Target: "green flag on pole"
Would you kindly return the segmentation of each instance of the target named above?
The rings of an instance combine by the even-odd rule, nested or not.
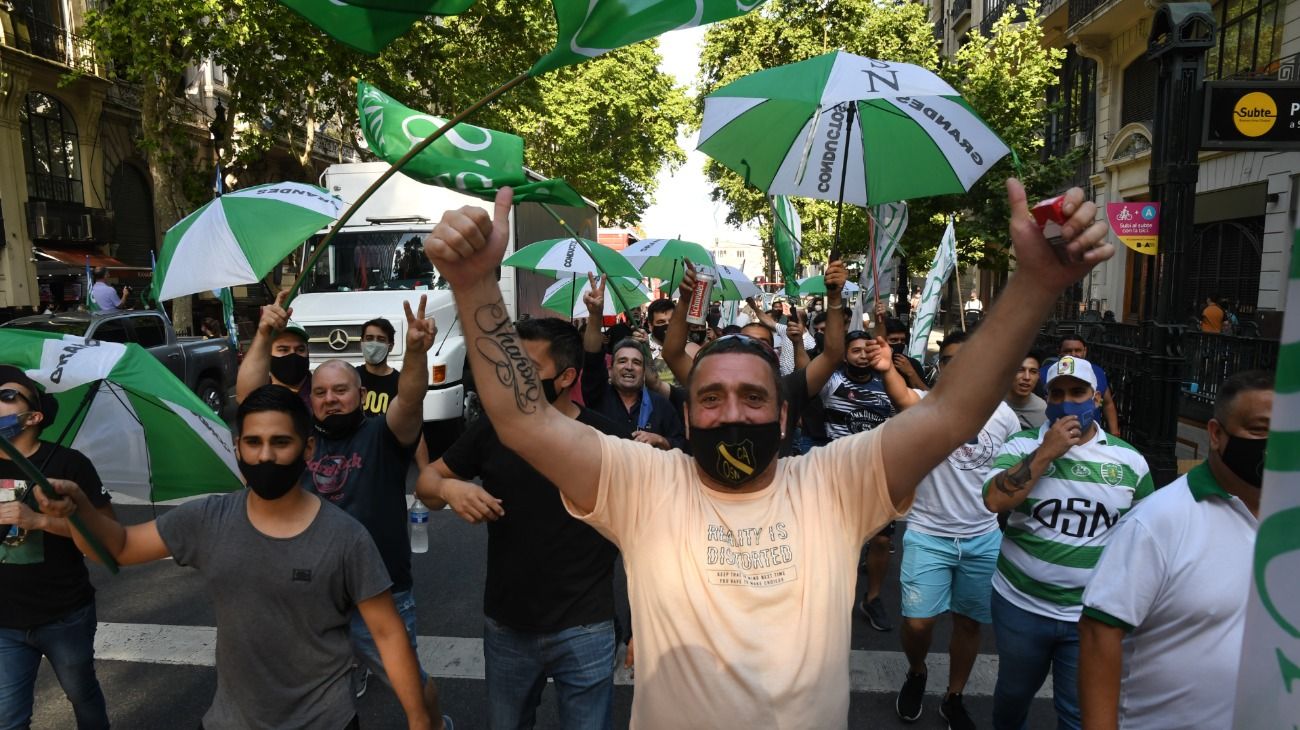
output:
[[[492,199],[501,187],[514,187],[516,202],[537,202],[582,207],[586,203],[562,178],[530,183],[523,162],[523,138],[507,133],[467,124],[458,124],[403,166],[401,172],[423,183],[450,188],[484,199]],[[364,136],[371,151],[389,163],[397,161],[415,144],[444,124],[446,120],[408,108],[379,89],[363,81],[358,81],[358,110]]]
[[[777,264],[783,276],[786,295],[793,297],[799,296],[798,264],[801,254],[802,224],[797,210],[788,196],[769,196],[773,213],[774,229],[773,245],[776,254]]]
[[[700,26],[742,15],[762,4],[765,0],[553,0],[558,29],[557,47],[536,63],[528,73],[532,76],[594,58],[615,49],[651,38],[672,30]]]
[[[1237,680],[1234,723],[1236,730],[1293,727],[1300,714],[1300,583],[1295,577],[1300,568],[1300,229],[1296,231],[1292,250],[1276,374],[1275,390],[1255,545],[1252,585],[1248,601],[1242,656]]]
[[[462,12],[473,4],[473,0],[279,0],[285,5],[338,41],[366,54],[376,55],[392,41],[407,32],[414,23],[430,15],[452,15]]]
[[[884,274],[889,268],[891,260],[898,252],[900,240],[908,225],[908,206],[906,202],[898,202],[872,206],[871,213],[874,219],[875,243],[875,260],[869,263],[873,268],[872,272],[864,269],[861,284],[864,298],[874,298],[876,294],[874,289],[876,279],[884,278]],[[889,291],[881,291],[880,296],[888,296]]]
[[[908,347],[908,356],[920,360],[924,359],[928,346],[929,336],[938,313],[940,300],[944,286],[948,278],[956,268],[957,260],[955,233],[953,225],[950,219],[937,250],[925,283],[920,304],[915,312]]]

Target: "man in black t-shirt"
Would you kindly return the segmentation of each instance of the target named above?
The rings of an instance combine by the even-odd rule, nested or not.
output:
[[[400,371],[388,365],[387,359],[392,349],[395,337],[395,328],[386,318],[375,318],[363,324],[361,346],[364,363],[356,368],[365,392],[362,408],[367,415],[381,415],[386,413],[390,404],[397,394]]]
[[[94,672],[93,645],[96,628],[94,593],[82,555],[72,540],[68,521],[34,511],[35,497],[21,470],[0,452],[0,726],[26,728],[32,716],[35,684],[42,656],[47,657],[73,708],[79,729],[109,728],[105,699]],[[94,508],[112,518],[110,498],[91,462],[78,451],[38,440],[39,432],[53,420],[57,406],[20,368],[0,365],[0,432],[47,477],[71,480],[81,485]]]
[[[546,679],[554,680],[562,723],[567,727],[608,728],[612,726],[615,638],[613,572],[618,550],[592,528],[568,515],[556,487],[500,442],[487,416],[482,416],[437,460],[422,472],[416,494],[433,510],[449,505],[468,523],[488,523],[488,552],[484,607],[485,618],[484,649],[486,670],[488,725],[492,730],[531,727]],[[573,325],[557,318],[521,320],[515,327],[532,360],[548,401],[563,413],[608,434],[629,438],[631,430],[573,402],[568,396],[582,358],[582,340]],[[467,480],[481,478],[481,488]]]

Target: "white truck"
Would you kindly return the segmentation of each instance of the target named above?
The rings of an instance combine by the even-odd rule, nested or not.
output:
[[[472,389],[464,341],[449,287],[424,255],[422,241],[445,211],[472,204],[491,212],[494,204],[452,190],[426,185],[397,173],[363,204],[304,278],[299,295],[292,302],[292,319],[307,330],[312,369],[328,359],[341,359],[360,366],[362,323],[377,317],[387,318],[397,330],[388,363],[395,368],[401,368],[405,342],[404,302],[411,302],[413,311],[421,295],[428,296],[426,314],[434,316],[438,332],[429,354],[430,382],[423,404],[425,433],[433,459],[460,433]],[[505,302],[513,317],[557,316],[540,308],[542,293],[555,280],[529,272],[501,266],[497,274]],[[566,229],[537,203],[519,203],[512,209],[510,252],[541,240],[566,237]],[[332,164],[322,175],[322,186],[350,206],[388,167],[387,162]],[[587,208],[551,206],[581,236],[595,240],[598,221],[598,209],[591,202]],[[303,262],[326,232],[322,231],[304,245]]]

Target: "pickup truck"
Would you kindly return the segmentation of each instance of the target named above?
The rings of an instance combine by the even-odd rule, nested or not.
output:
[[[0,326],[79,336],[91,340],[121,343],[134,343],[146,349],[221,417],[227,404],[233,404],[239,357],[227,340],[196,337],[177,337],[169,320],[160,312],[153,310],[125,310],[112,312],[71,312],[21,317],[7,322]]]

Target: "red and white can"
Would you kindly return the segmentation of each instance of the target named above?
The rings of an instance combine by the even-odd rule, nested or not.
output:
[[[688,323],[698,325],[707,323],[707,313],[709,305],[711,292],[715,279],[712,273],[702,269],[697,269],[695,276],[695,282],[688,308],[686,318]]]

